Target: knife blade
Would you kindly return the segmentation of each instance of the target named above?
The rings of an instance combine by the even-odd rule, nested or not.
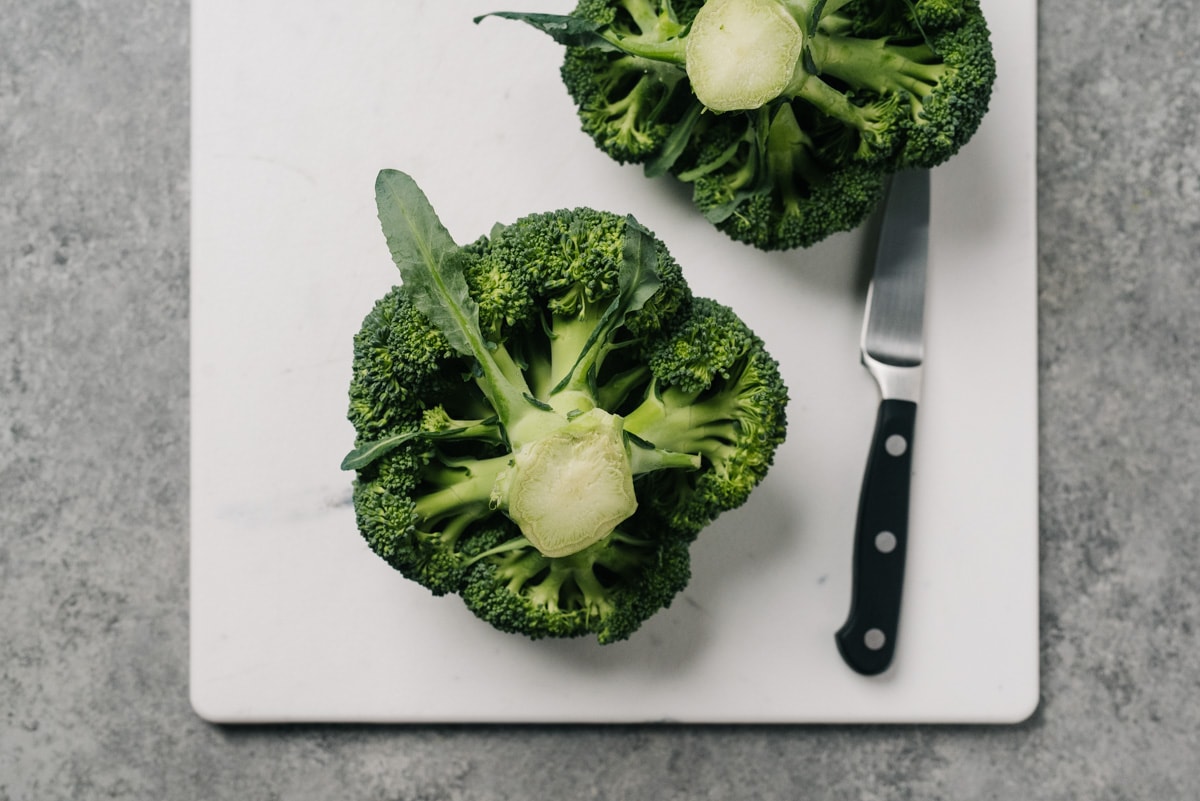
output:
[[[904,578],[914,433],[924,357],[923,330],[926,267],[928,252],[930,185],[928,170],[903,170],[891,179],[877,245],[874,272],[868,291],[860,349],[862,362],[879,386],[880,401],[861,488],[853,551],[851,603],[847,618],[834,637],[843,660],[854,670],[865,675],[879,675],[891,665],[895,652]]]

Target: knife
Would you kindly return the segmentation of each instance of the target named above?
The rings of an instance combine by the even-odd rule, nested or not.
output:
[[[923,318],[930,207],[929,171],[905,170],[892,177],[878,239],[874,273],[868,291],[861,343],[861,360],[878,385],[881,397],[860,495],[853,556],[851,601],[848,617],[834,637],[844,662],[863,675],[879,675],[890,666],[895,652],[905,567],[913,442],[923,358]]]

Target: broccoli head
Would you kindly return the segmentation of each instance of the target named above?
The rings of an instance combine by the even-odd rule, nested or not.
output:
[[[665,245],[632,218],[586,208],[531,214],[466,245],[455,245],[417,185],[406,174],[384,170],[376,185],[380,219],[402,281],[375,304],[355,338],[349,414],[358,436],[342,467],[355,470],[354,499],[358,527],[370,548],[398,571],[438,595],[457,593],[475,614],[499,629],[535,638],[595,635],[602,644],[626,638],[686,586],[690,576],[689,545],[721,512],[741,506],[766,474],[786,431],[787,388],[764,344],[732,310],[710,299],[694,297]]]
[[[695,204],[711,222],[733,238],[766,250],[806,247],[834,233],[857,227],[880,202],[887,177],[903,168],[936,166],[953,156],[975,134],[987,110],[996,73],[988,26],[977,0],[581,0],[569,16],[501,11],[493,15],[528,22],[567,46],[561,75],[586,131],[600,149],[618,161],[643,164],[649,176],[669,174],[692,185]]]

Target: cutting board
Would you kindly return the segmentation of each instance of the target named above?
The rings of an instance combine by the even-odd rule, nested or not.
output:
[[[861,677],[842,664],[832,636],[847,614],[856,501],[879,395],[857,352],[866,282],[863,232],[840,234],[807,250],[767,254],[727,240],[692,210],[685,189],[608,160],[581,132],[558,75],[562,48],[524,24],[472,16],[499,8],[566,12],[572,2],[469,0],[453,2],[198,0],[193,3],[191,511],[191,699],[198,714],[212,721],[531,722],[1017,722],[1029,716],[1039,701],[1035,177],[1035,1],[986,0],[1000,70],[990,114],[969,146],[934,173],[925,384],[916,440],[907,585],[895,663],[882,677]],[[452,597],[437,598],[405,580],[369,551],[355,529],[349,475],[338,468],[355,435],[346,418],[352,337],[374,301],[398,281],[375,216],[373,178],[386,166],[415,176],[458,242],[467,242],[526,213],[583,205],[634,215],[666,242],[698,294],[719,298],[749,320],[778,357],[791,393],[789,436],[770,475],[746,506],[719,519],[695,543],[690,587],[628,641],[603,647],[590,640],[534,642],[491,630]]]

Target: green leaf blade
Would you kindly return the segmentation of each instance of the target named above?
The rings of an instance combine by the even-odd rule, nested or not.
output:
[[[658,272],[658,254],[653,236],[631,215],[626,218],[626,235],[624,244],[622,268],[618,278],[621,296],[626,299],[622,302],[622,309],[619,322],[623,322],[627,314],[641,309],[650,298],[659,290],[661,283]]]
[[[446,339],[456,352],[475,359],[477,384],[506,425],[512,422],[512,415],[523,403],[521,393],[528,390],[521,377],[505,373],[497,361],[500,345],[486,340],[480,328],[478,303],[470,295],[466,279],[467,252],[455,244],[423,192],[409,175],[395,170],[382,170],[376,180],[376,195],[379,218],[393,258],[400,271],[404,290],[414,305]]]
[[[404,443],[421,436],[422,432],[417,430],[394,435],[375,441],[363,444],[353,450],[345,456],[340,466],[342,470],[360,470],[386,455]]]
[[[647,177],[659,177],[668,173],[678,160],[691,141],[691,135],[705,108],[698,102],[693,102],[684,116],[673,127],[657,153],[645,165],[644,172]]]
[[[476,25],[489,16],[523,22],[548,35],[557,43],[567,46],[591,47],[607,50],[617,50],[614,44],[600,34],[602,26],[597,23],[573,16],[543,13],[507,12],[494,12],[473,18]]]
[[[583,380],[586,389],[588,375],[594,375],[603,351],[610,341],[614,333],[624,322],[629,313],[639,310],[662,287],[658,271],[658,255],[653,236],[630,214],[626,219],[621,266],[618,276],[618,292],[604,312],[599,322],[591,332],[572,368],[552,390],[551,395],[561,392]]]
[[[441,222],[424,193],[410,176],[397,170],[381,170],[376,181],[376,196],[379,219],[393,259],[399,269],[405,290],[416,306],[445,337],[456,351],[464,355],[478,357],[483,344],[478,321],[478,306],[468,293],[461,251]]]
[[[427,441],[470,439],[489,444],[497,444],[503,442],[503,434],[495,418],[477,423],[434,431],[421,429],[403,432],[387,436],[378,440],[361,444],[345,456],[341,464],[341,470],[359,470],[373,463],[407,442],[419,439]]]

